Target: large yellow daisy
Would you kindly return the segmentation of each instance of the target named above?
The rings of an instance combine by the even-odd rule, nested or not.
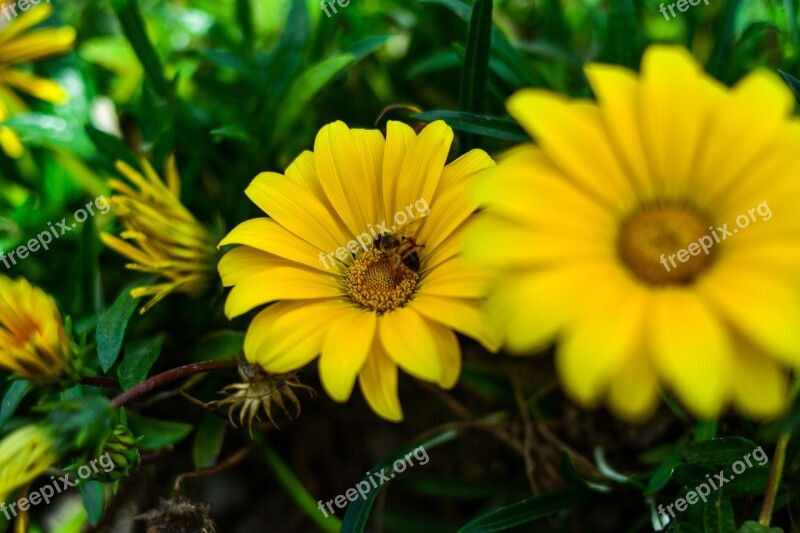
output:
[[[26,105],[11,89],[15,89],[35,97],[55,104],[62,103],[67,99],[67,94],[59,85],[52,81],[17,68],[20,64],[43,59],[70,51],[77,35],[73,27],[50,28],[26,31],[52,15],[52,7],[49,3],[36,6],[9,22],[4,15],[0,17],[0,122],[4,121],[12,112],[26,110]],[[10,157],[20,157],[24,151],[16,135],[7,127],[0,126],[0,146]]]
[[[788,368],[800,366],[800,124],[792,117],[794,98],[776,75],[763,71],[753,72],[729,90],[709,76],[685,49],[654,45],[644,55],[641,75],[617,66],[592,64],[585,70],[598,101],[574,100],[542,90],[521,90],[508,101],[508,109],[537,142],[513,150],[479,181],[474,192],[487,206],[466,238],[466,255],[499,271],[488,304],[488,316],[504,329],[508,348],[515,352],[531,352],[557,341],[556,368],[567,392],[582,404],[593,405],[605,400],[619,416],[640,421],[653,412],[662,386],[671,390],[698,417],[712,417],[731,401],[748,416],[772,416],[785,405]]]
[[[396,421],[403,419],[397,389],[398,367],[416,377],[449,389],[457,382],[461,367],[460,347],[453,330],[470,336],[494,351],[498,346],[497,336],[486,324],[479,311],[487,277],[483,268],[465,265],[458,254],[464,226],[477,206],[467,196],[475,173],[495,164],[485,152],[474,150],[446,166],[453,133],[441,120],[428,125],[419,135],[403,123],[389,122],[386,137],[376,130],[350,129],[340,121],[324,127],[317,136],[313,152],[303,152],[282,175],[270,172],[259,174],[245,192],[269,217],[244,221],[219,244],[243,244],[225,255],[218,266],[224,285],[233,287],[226,303],[226,313],[231,319],[264,304],[273,303],[254,318],[247,333],[244,348],[247,358],[270,372],[283,374],[304,366],[318,356],[322,385],[333,399],[344,403],[350,396],[357,377],[367,403],[379,416]],[[376,246],[375,237],[385,236]]]

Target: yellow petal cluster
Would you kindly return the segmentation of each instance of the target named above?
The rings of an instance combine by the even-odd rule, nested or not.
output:
[[[34,382],[43,383],[56,381],[68,372],[72,354],[71,346],[59,311],[54,300],[40,289],[31,285],[28,281],[22,278],[12,280],[4,276],[0,276],[0,366],[18,376]]]

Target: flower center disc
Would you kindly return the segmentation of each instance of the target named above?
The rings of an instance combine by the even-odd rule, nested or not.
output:
[[[364,308],[380,313],[384,313],[405,305],[413,294],[419,278],[418,274],[402,265],[398,267],[393,275],[391,258],[379,250],[372,249],[357,256],[345,275],[345,285],[347,293],[351,300]]]
[[[651,284],[688,283],[708,267],[715,253],[714,245],[706,243],[707,254],[697,242],[705,235],[710,239],[709,223],[694,212],[683,208],[661,207],[640,212],[629,219],[623,226],[618,239],[618,248],[621,259],[639,278]]]

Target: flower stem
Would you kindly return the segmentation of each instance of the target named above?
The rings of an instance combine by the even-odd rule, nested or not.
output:
[[[115,398],[112,402],[113,408],[119,408],[151,391],[168,383],[190,375],[234,367],[237,363],[236,359],[222,359],[189,364],[173,369],[167,371],[152,377],[124,392]]]
[[[765,527],[769,527],[775,503],[785,462],[787,448],[791,435],[791,431],[781,435],[777,442],[767,487],[759,519],[759,524]]]
[[[112,378],[103,377],[85,376],[81,376],[79,383],[83,385],[106,388],[120,389],[119,383],[116,379]]]
[[[777,442],[763,503],[759,519],[759,524],[765,527],[769,527],[771,520],[785,463],[787,448],[793,431],[789,430],[781,434]],[[796,374],[789,397],[790,405],[800,392],[800,374]]]

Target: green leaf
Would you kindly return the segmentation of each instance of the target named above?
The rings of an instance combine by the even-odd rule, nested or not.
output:
[[[124,358],[118,369],[118,375],[121,387],[125,390],[129,389],[145,380],[152,366],[159,357],[164,340],[164,336],[160,335],[157,337],[129,344],[126,348]]]
[[[102,483],[92,480],[88,480],[80,483],[78,487],[82,496],[83,505],[87,512],[89,520],[92,525],[97,526],[102,519],[104,508],[104,487]]]
[[[714,32],[715,37],[716,35],[715,44],[707,67],[708,73],[721,80],[726,60],[730,58],[730,54],[736,35],[736,21],[741,2],[740,0],[729,0],[723,4],[722,12]]]
[[[307,110],[315,96],[337,75],[379,48],[392,36],[384,35],[370,38],[360,42],[346,50],[341,54],[330,57],[311,67],[294,81],[289,91],[292,97],[284,102],[277,117],[273,128],[273,132],[292,131],[299,120]]]
[[[211,333],[203,338],[198,342],[198,347],[194,355],[194,361],[203,361],[229,358],[242,353],[245,335],[244,332],[229,330],[224,330]]]
[[[66,455],[74,449],[94,449],[109,431],[114,417],[114,412],[108,399],[104,396],[97,395],[91,396],[74,396],[82,393],[80,386],[66,392],[73,392],[73,397],[53,405],[44,405],[36,408],[48,412],[47,425],[57,430],[55,437],[55,449],[62,455]]]
[[[680,463],[683,457],[683,442],[677,446],[667,458],[660,464],[651,477],[644,491],[644,495],[651,495],[659,492],[669,481],[671,477],[673,468]]]
[[[778,71],[782,77],[792,91],[796,98],[799,104],[800,102],[800,80],[781,70]]]
[[[23,143],[59,150],[63,150],[86,157],[92,153],[92,146],[83,131],[63,118],[41,113],[28,112],[30,113],[21,113],[8,118],[0,124],[7,126],[16,132]]]
[[[743,523],[739,529],[737,533],[784,533],[782,528],[776,527],[772,528],[764,526],[755,521],[750,520]]]
[[[581,489],[570,488],[549,493],[544,495],[505,506],[471,521],[460,529],[458,533],[489,533],[497,531],[504,531],[520,525],[529,523],[552,514],[574,507],[582,503],[586,498],[588,493]]]
[[[255,435],[254,440],[260,445],[269,466],[285,490],[300,508],[317,526],[321,530],[328,533],[334,533],[346,530],[335,516],[325,516],[318,510],[317,503],[300,481],[271,445],[264,440],[260,433]]]
[[[605,47],[602,57],[605,61],[629,67],[635,67],[637,58],[639,25],[637,21],[633,0],[614,0],[610,2]]]
[[[570,455],[566,450],[562,450],[559,468],[566,481],[571,485],[577,487],[603,493],[611,492],[610,487],[597,483],[590,482],[585,480],[580,476],[575,468]]]
[[[155,93],[164,98],[168,98],[171,92],[171,88],[164,75],[163,67],[155,50],[147,35],[144,21],[139,7],[138,0],[112,0],[112,5],[120,21],[123,32],[131,44],[144,69],[147,80]]]
[[[719,438],[696,442],[691,442],[687,444],[684,450],[684,455],[687,461],[691,463],[712,463],[731,464],[759,447],[753,442],[747,439],[736,436]]]
[[[443,120],[453,129],[477,135],[515,142],[530,142],[530,138],[516,122],[509,118],[485,115],[477,115],[465,112],[444,110],[433,110],[413,115],[412,118],[428,122]]]
[[[769,467],[756,465],[748,468],[742,460],[741,464],[746,468],[739,474],[733,473],[731,465],[722,468],[720,464],[679,464],[673,469],[672,478],[678,484],[692,489],[703,484],[710,486],[709,480],[711,480],[717,488],[729,496],[754,495],[764,493],[769,477]],[[721,473],[725,482],[716,477]],[[711,487],[712,491],[717,490]]]
[[[733,507],[729,498],[720,497],[706,503],[704,507],[703,521],[704,529],[704,533],[736,533],[736,528]]]
[[[143,437],[139,444],[142,449],[153,450],[165,447],[165,446],[178,443],[184,439],[191,433],[193,426],[187,423],[167,421],[163,420],[150,418],[128,411],[127,414],[129,427],[134,434],[138,436]]]
[[[459,107],[461,111],[476,114],[484,114],[486,109],[486,86],[488,76],[492,29],[493,0],[475,0],[473,6],[468,29],[464,62],[461,75],[461,90]],[[478,138],[470,134],[463,137],[463,148],[464,152],[481,145]]]
[[[341,533],[361,533],[365,531],[372,509],[382,487],[367,492],[366,498],[359,498],[349,504],[342,524]],[[411,451],[423,446],[427,452],[454,439],[459,434],[453,430],[449,430],[435,436],[428,440],[405,446],[394,452],[369,471],[379,473],[382,469],[387,477],[394,473],[393,465],[396,460],[403,458]],[[369,473],[363,481],[369,483]]]
[[[4,426],[11,418],[27,393],[33,389],[32,385],[28,381],[22,380],[13,380],[10,384],[3,397],[2,404],[0,407],[0,433]]]
[[[97,153],[106,160],[106,164],[112,169],[117,161],[123,161],[135,169],[140,170],[139,164],[130,148],[121,140],[98,129],[90,125],[86,125],[85,128],[87,134],[97,149]]]
[[[210,413],[205,413],[196,430],[193,445],[193,457],[195,466],[199,469],[206,468],[213,466],[217,463],[218,456],[222,448],[227,427],[227,422],[223,419]]]
[[[98,359],[102,369],[105,373],[114,365],[120,353],[127,324],[132,316],[137,305],[137,301],[130,297],[130,293],[133,286],[129,286],[124,289],[110,308],[99,316],[96,334],[97,340]]]

